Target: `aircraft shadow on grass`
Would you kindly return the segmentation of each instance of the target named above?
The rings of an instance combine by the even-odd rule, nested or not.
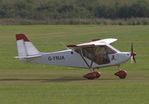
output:
[[[39,78],[41,79],[37,78],[25,78],[27,79],[19,78],[2,78],[1,77],[0,82],[44,82],[42,83],[50,82],[48,83],[53,82],[66,82],[81,81],[87,81],[87,80],[83,78],[73,77],[62,77],[58,78],[50,78],[52,79],[48,78],[50,79],[46,78]],[[100,79],[96,79],[99,80],[110,80],[108,81],[113,80],[117,80],[119,79],[109,78],[103,78],[105,79],[102,78]]]
[[[64,77],[62,78],[50,78],[52,79],[48,78],[50,79],[46,78],[41,79],[43,78],[39,79],[40,78],[30,78],[24,79],[22,78],[23,79],[19,78],[6,78],[0,79],[0,82],[17,82],[15,81],[22,82],[67,82],[78,81],[82,81],[86,79],[80,78],[70,78]]]

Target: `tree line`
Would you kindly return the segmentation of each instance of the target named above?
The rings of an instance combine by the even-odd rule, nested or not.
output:
[[[147,0],[0,0],[0,18],[10,18],[38,20],[64,20],[68,19],[69,20],[74,20],[78,19],[82,21],[82,20],[95,19],[109,19],[113,20],[118,19],[140,18],[149,18],[149,1]]]

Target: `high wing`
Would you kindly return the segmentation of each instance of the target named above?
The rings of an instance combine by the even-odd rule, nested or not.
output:
[[[74,45],[67,45],[68,49],[69,48],[75,49],[74,48],[76,49],[77,48],[89,47],[92,47],[104,45],[110,44],[118,40],[114,38],[108,38],[108,39],[94,40],[90,42],[80,44]]]

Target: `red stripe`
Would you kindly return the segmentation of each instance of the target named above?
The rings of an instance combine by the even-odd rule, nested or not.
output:
[[[16,34],[16,40],[20,40],[29,41],[29,39],[23,34]]]

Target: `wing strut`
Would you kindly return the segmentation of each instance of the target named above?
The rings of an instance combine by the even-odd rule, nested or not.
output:
[[[89,69],[91,69],[93,65],[93,60],[91,60],[90,66],[88,62],[87,64],[87,61],[83,55],[82,50],[83,49],[80,49],[81,53],[80,55],[86,64]]]

